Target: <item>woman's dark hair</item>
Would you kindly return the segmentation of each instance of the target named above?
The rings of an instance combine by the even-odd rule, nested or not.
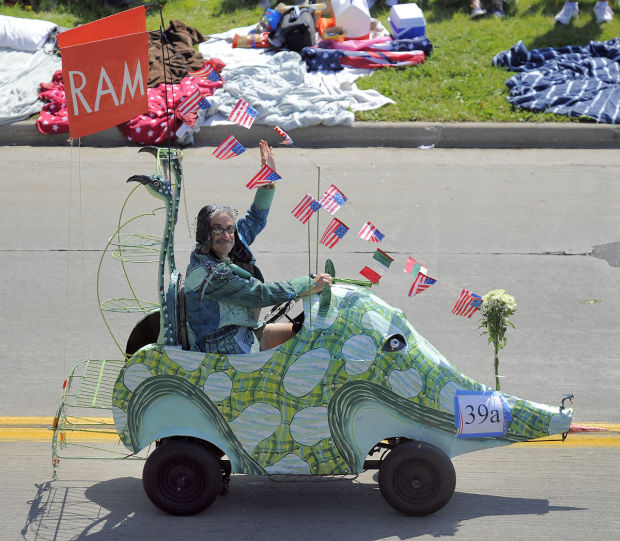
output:
[[[196,224],[196,241],[201,247],[202,253],[207,253],[210,249],[211,236],[209,228],[211,219],[217,214],[224,213],[230,216],[236,226],[236,211],[230,207],[215,205],[207,205],[202,207],[198,214]],[[253,260],[251,253],[239,236],[236,229],[234,234],[235,242],[229,256],[234,263],[249,263]]]

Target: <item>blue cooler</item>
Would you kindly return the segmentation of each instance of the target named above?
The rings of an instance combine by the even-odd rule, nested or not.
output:
[[[389,14],[388,21],[392,29],[391,36],[395,39],[410,39],[425,35],[425,19],[422,11],[415,2],[407,4],[398,4],[392,7]]]

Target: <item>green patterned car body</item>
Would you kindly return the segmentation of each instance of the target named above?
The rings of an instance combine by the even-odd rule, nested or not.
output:
[[[154,344],[144,347],[127,360],[114,387],[113,408],[115,424],[124,445],[136,453],[158,439],[173,436],[188,436],[206,440],[229,456],[233,472],[253,474],[303,474],[317,475],[361,473],[367,453],[382,439],[401,437],[427,442],[443,450],[450,457],[475,450],[523,441],[569,431],[572,410],[537,404],[500,393],[511,414],[502,436],[458,438],[455,423],[455,394],[460,391],[492,392],[489,388],[463,375],[415,330],[401,310],[395,309],[365,288],[339,284],[332,287],[329,310],[319,309],[319,296],[304,297],[304,325],[295,337],[271,350],[241,355],[207,354]],[[404,343],[395,352],[385,345],[395,339]]]

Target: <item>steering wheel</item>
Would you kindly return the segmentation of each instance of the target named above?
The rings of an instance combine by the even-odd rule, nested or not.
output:
[[[285,316],[292,324],[293,320],[287,315],[290,310],[299,299],[294,298],[277,305],[272,308],[267,315],[265,320],[265,324],[273,323]]]

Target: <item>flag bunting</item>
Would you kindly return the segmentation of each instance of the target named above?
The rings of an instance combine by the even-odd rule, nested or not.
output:
[[[260,170],[248,183],[245,187],[251,189],[268,184],[282,178],[265,163]]]
[[[239,155],[246,151],[246,149],[233,135],[229,135],[215,150],[212,155],[221,160],[225,160]]]
[[[378,283],[383,274],[389,267],[394,260],[387,254],[381,250],[377,249],[370,264],[364,267],[360,272],[364,277],[370,280],[374,284]]]
[[[258,115],[258,111],[251,106],[251,105],[241,98],[240,98],[228,117],[228,120],[236,123],[248,129],[250,129],[254,121]]]
[[[293,146],[293,141],[291,137],[283,130],[279,127],[275,125],[274,130],[274,131],[280,135],[283,139],[283,141],[279,144],[289,145]]]
[[[206,99],[200,91],[201,90],[196,89],[193,93],[178,106],[177,112],[182,115],[186,115],[192,112],[196,111],[200,109],[208,109],[211,105]]]
[[[333,248],[338,241],[347,233],[349,229],[344,223],[334,217],[327,227],[322,236],[319,243],[324,245],[329,249]]]
[[[192,71],[188,72],[188,75],[200,78],[206,79],[212,82],[217,82],[221,80],[220,74],[215,70],[211,64],[207,60],[202,68],[196,71]]]
[[[452,314],[470,318],[481,306],[483,302],[482,297],[471,292],[465,289],[463,289],[459,298],[452,310]]]
[[[321,208],[320,203],[309,194],[306,194],[300,202],[291,212],[300,222],[304,224],[308,222],[312,215]]]
[[[319,199],[319,202],[322,206],[329,214],[334,215],[342,206],[347,200],[347,198],[333,183]]]
[[[411,297],[416,295],[422,292],[427,289],[432,285],[436,283],[436,280],[432,278],[421,272],[419,272],[414,281],[409,291],[408,296]]]
[[[367,241],[378,243],[382,241],[385,235],[378,230],[372,223],[368,221],[364,225],[358,234],[359,237],[364,240],[369,240]]]

